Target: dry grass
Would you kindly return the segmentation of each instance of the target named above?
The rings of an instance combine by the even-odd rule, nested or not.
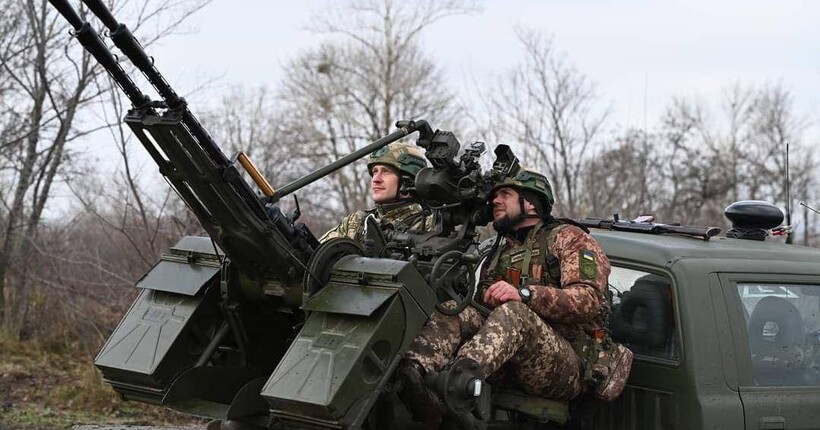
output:
[[[33,342],[19,342],[6,334],[0,332],[0,429],[10,428],[30,430],[39,429],[64,429],[76,424],[94,424],[101,423],[123,425],[202,425],[203,421],[180,414],[161,407],[122,401],[108,385],[103,383],[99,373],[92,363],[92,357],[50,352]]]

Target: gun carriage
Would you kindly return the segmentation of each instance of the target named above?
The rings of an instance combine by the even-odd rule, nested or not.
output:
[[[491,221],[486,199],[493,184],[520,168],[509,146],[499,145],[493,169],[483,173],[478,160],[486,148],[482,142],[471,144],[464,151],[453,133],[433,129],[426,121],[398,121],[396,131],[279,189],[272,188],[244,153],[228,158],[155,66],[128,28],[116,20],[101,0],[82,1],[106,27],[115,46],[141,71],[162,99],[154,101],[137,87],[92,25],[83,21],[67,0],[49,0],[73,27],[73,35],[99,61],[133,105],[124,119],[175,191],[195,215],[209,237],[184,237],[135,285],[143,290],[94,360],[107,382],[126,399],[162,405],[199,416],[248,421],[262,426],[293,425],[334,428],[361,428],[379,400],[396,388],[389,382],[401,356],[441,300],[457,299],[461,308],[469,304],[474,290],[476,265],[482,257],[476,250],[476,227]],[[417,175],[415,194],[437,222],[432,232],[383,233],[373,220],[368,220],[367,248],[341,237],[321,244],[299,219],[298,201],[294,213],[284,214],[277,205],[282,198],[380,148],[415,133],[432,166]],[[244,179],[239,167],[246,171],[261,193]]]
[[[164,78],[126,26],[118,23],[101,0],[82,0],[109,31],[115,46],[143,73],[162,99],[154,101],[136,86],[92,26],[83,20],[66,0],[48,0],[70,22],[74,35],[108,72],[133,105],[124,118],[165,177],[201,223],[208,237],[183,237],[137,283],[140,294],[94,360],[106,381],[126,399],[162,405],[195,415],[273,428],[414,428],[395,396],[400,384],[391,378],[400,358],[433,311],[455,312],[469,304],[475,289],[475,272],[484,254],[476,245],[476,228],[491,220],[486,201],[492,186],[520,169],[510,147],[498,145],[492,170],[482,171],[479,161],[485,145],[476,142],[463,149],[453,133],[434,129],[425,121],[398,121],[396,131],[281,188],[273,188],[243,153],[227,157]],[[614,264],[610,281],[621,282],[631,291],[618,292],[611,322],[613,335],[636,352],[636,362],[623,395],[613,403],[575,402],[571,422],[568,404],[513,390],[493,390],[490,406],[484,389],[476,407],[480,420],[460,419],[457,426],[471,428],[553,428],[567,424],[584,428],[750,428],[755,422],[768,429],[789,419],[800,428],[816,427],[817,386],[820,337],[816,315],[819,279],[817,251],[717,237],[718,229],[617,220],[584,219]],[[299,208],[285,215],[277,203],[308,184],[388,144],[414,134],[431,165],[417,174],[414,192],[425,208],[434,214],[435,226],[431,232],[382,232],[373,219],[367,220],[366,247],[345,238],[319,243],[307,227],[299,222]],[[766,302],[802,297],[812,308],[805,319],[812,331],[786,350],[800,351],[799,359],[754,348],[780,336],[766,329],[776,312],[757,311],[756,297],[739,294],[753,288],[784,292]],[[730,237],[754,236],[779,224],[778,210],[754,204],[734,208]],[[453,413],[467,410],[474,393],[449,392],[459,377],[432,380]],[[785,365],[784,374],[796,379],[783,388],[766,385],[761,378]],[[453,298],[459,303],[455,311],[437,306]],[[242,168],[254,183],[244,180]]]

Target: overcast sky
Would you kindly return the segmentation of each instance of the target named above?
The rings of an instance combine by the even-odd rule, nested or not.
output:
[[[472,81],[502,73],[523,58],[514,30],[517,25],[539,29],[554,37],[555,47],[596,84],[601,98],[612,106],[612,125],[642,127],[646,116],[650,128],[672,96],[679,95],[714,102],[722,89],[736,80],[746,84],[782,83],[793,93],[798,113],[816,122],[820,116],[820,1],[700,1],[508,0],[485,1],[481,13],[447,18],[432,25],[423,38],[424,48],[443,69],[455,89],[462,94],[471,91]],[[275,87],[282,76],[282,66],[301,49],[317,45],[321,37],[305,29],[311,14],[327,4],[326,0],[277,1],[247,0],[216,0],[185,24],[196,32],[170,37],[152,50],[159,66],[173,84],[185,92],[211,77],[219,77],[218,84],[192,98],[193,108],[233,85]]]
[[[475,92],[474,83],[505,72],[523,57],[515,35],[516,25],[539,29],[554,38],[555,47],[595,84],[603,102],[611,106],[610,131],[626,127],[653,126],[672,96],[696,97],[714,105],[725,87],[736,81],[749,85],[782,82],[793,94],[796,112],[813,122],[807,138],[812,143],[819,137],[820,104],[820,1],[772,1],[750,0],[737,1],[559,0],[497,0],[483,2],[483,13],[446,18],[432,25],[424,35],[423,47],[442,68],[455,90],[462,95]],[[322,37],[305,29],[313,12],[330,3],[326,0],[275,1],[263,0],[215,0],[184,24],[193,32],[169,37],[148,50],[167,79],[180,93],[187,93],[215,77],[216,83],[187,97],[195,114],[215,105],[230,86],[254,87],[264,85],[275,88],[282,77],[282,67],[301,50],[318,45]],[[117,170],[118,158],[109,137],[102,133],[89,137],[85,146],[104,171]],[[143,160],[139,169],[143,179],[159,178],[156,168],[137,144],[132,152]],[[440,129],[450,128],[445,124],[433,124]],[[67,191],[61,198],[72,200]]]

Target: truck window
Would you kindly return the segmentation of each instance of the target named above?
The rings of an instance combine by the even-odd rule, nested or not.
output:
[[[643,356],[677,361],[679,357],[677,333],[675,321],[671,280],[666,276],[643,271],[613,266],[609,279],[609,289],[613,296],[613,305],[610,317],[610,327],[614,340],[630,348],[637,357]]]
[[[820,315],[820,285],[737,283],[737,291],[740,296],[746,318],[749,347],[754,375],[754,383],[758,386],[797,386],[820,385]]]

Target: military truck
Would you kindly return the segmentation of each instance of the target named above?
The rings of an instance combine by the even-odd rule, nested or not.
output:
[[[487,254],[477,244],[476,228],[488,222],[487,200],[492,186],[520,169],[510,148],[498,144],[492,169],[483,172],[479,159],[485,146],[476,142],[463,149],[453,133],[434,129],[425,121],[399,121],[395,132],[283,187],[273,188],[244,153],[227,157],[168,83],[125,25],[118,23],[101,0],[82,0],[107,29],[114,44],[145,76],[163,100],[152,100],[136,86],[91,24],[82,20],[67,0],[49,0],[72,25],[74,37],[101,63],[133,104],[124,119],[147,150],[163,175],[198,219],[209,236],[182,238],[135,286],[143,290],[94,360],[106,381],[126,399],[160,405],[212,419],[214,428],[417,428],[396,398],[402,385],[392,376],[400,358],[433,310],[452,312],[439,303],[457,299],[457,310],[470,304],[476,289],[475,273]],[[714,236],[717,229],[612,220],[581,220],[590,227],[613,261],[612,335],[635,351],[636,359],[628,387],[619,400],[608,405],[584,398],[570,404],[527,394],[513,388],[490,387],[456,368],[430,383],[443,397],[456,428],[808,428],[817,418],[817,322],[820,254],[817,250]],[[368,220],[367,248],[345,238],[319,244],[308,228],[298,222],[299,210],[287,215],[278,208],[280,201],[308,184],[388,144],[414,133],[432,166],[418,173],[415,186],[416,197],[436,216],[434,231],[385,234]],[[753,204],[737,230],[759,231],[772,218]]]
[[[620,227],[604,224],[604,228],[591,230],[610,258],[613,270],[609,280],[615,299],[610,327],[615,338],[629,347],[635,355],[627,388],[616,402],[600,405],[592,428],[611,429],[820,429],[820,250],[774,242],[726,237],[713,237],[709,240],[678,234],[656,234],[647,229],[638,231],[627,223]],[[745,202],[728,207],[730,212],[740,206],[746,213],[741,225],[773,226],[771,220],[772,206],[757,202]]]

